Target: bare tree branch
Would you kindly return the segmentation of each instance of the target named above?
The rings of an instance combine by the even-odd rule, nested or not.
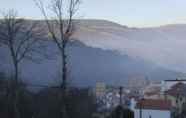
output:
[[[15,11],[11,10],[6,13],[2,14],[3,18],[4,19],[0,20],[0,44],[6,46],[10,53],[10,56],[12,60],[14,69],[14,81],[12,86],[13,90],[12,94],[13,96],[13,104],[14,114],[15,118],[20,118],[19,109],[18,110],[19,88],[19,76],[20,64],[21,60],[28,58],[32,58],[34,56],[30,54],[34,53],[32,52],[36,52],[36,43],[38,42],[42,35],[40,33],[39,29],[36,24],[31,21],[30,20],[30,24],[28,24],[29,22],[23,19],[17,18],[17,14]]]
[[[47,14],[48,12],[45,8],[45,6],[41,0],[34,0],[36,4],[40,10],[43,15],[49,32],[51,36],[52,40],[57,46],[58,49],[60,53],[61,59],[61,73],[62,73],[60,86],[62,90],[61,98],[59,99],[62,99],[60,103],[61,107],[61,114],[60,112],[61,117],[65,118],[67,117],[66,110],[65,100],[67,83],[67,54],[66,50],[67,44],[70,40],[70,38],[74,32],[74,24],[73,20],[74,16],[78,9],[78,4],[81,2],[78,0],[51,0],[50,9],[50,13],[51,11],[54,17],[53,18],[49,18]]]

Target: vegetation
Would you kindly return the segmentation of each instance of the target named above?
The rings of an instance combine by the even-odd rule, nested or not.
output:
[[[125,108],[123,108],[123,107],[119,105],[120,106],[118,106],[114,109],[109,117],[110,118],[134,118],[134,112],[129,109]]]
[[[60,116],[61,118],[65,118],[69,117],[69,114],[67,112],[67,105],[66,105],[68,97],[66,92],[67,88],[67,73],[68,69],[67,64],[67,58],[68,54],[66,52],[67,43],[71,40],[71,37],[74,32],[75,28],[74,22],[73,20],[76,13],[78,9],[78,6],[80,2],[79,0],[51,0],[51,4],[49,5],[50,9],[49,12],[46,8],[44,4],[41,0],[35,0],[35,2],[38,7],[42,13],[44,17],[46,24],[52,40],[56,45],[61,57],[61,80],[60,84],[61,94],[58,95],[58,96],[61,101],[59,101],[60,107],[59,106],[60,112]],[[49,18],[48,16],[48,12],[52,13],[52,18]]]
[[[40,52],[37,50],[39,39],[41,39],[41,30],[38,28],[36,23],[33,23],[20,18],[18,18],[16,11],[12,10],[10,10],[7,12],[2,14],[3,19],[1,20],[0,21],[0,40],[1,46],[4,46],[8,51],[8,53],[10,56],[11,61],[8,63],[11,63],[13,67],[13,71],[12,77],[13,79],[9,85],[10,86],[9,96],[11,100],[11,101],[8,102],[13,104],[13,113],[12,111],[13,116],[11,117],[20,118],[20,110],[18,109],[19,103],[20,100],[19,100],[21,92],[20,89],[20,78],[19,74],[20,72],[20,68],[21,62],[25,59],[33,60],[33,53],[38,52],[36,53]]]
[[[59,95],[61,94],[61,90],[58,88],[45,88],[40,91],[41,92],[34,93],[29,91],[23,83],[20,89],[19,99],[18,103],[19,103],[17,107],[18,107],[20,115],[19,117],[22,118],[60,118],[60,103],[59,105],[60,100],[58,96]],[[94,94],[91,94],[89,89],[85,89],[71,88],[68,92],[67,107],[67,111],[69,115],[68,117],[71,118],[92,118],[92,114],[96,111],[95,99],[93,95]],[[14,117],[13,110],[12,101],[10,96],[8,93],[8,87],[6,90],[2,90],[6,87],[7,87],[10,82],[11,78],[7,78],[3,76],[5,75],[1,75],[0,84],[2,86],[0,92],[0,116],[4,118],[10,118]]]
[[[69,89],[67,89],[67,60],[66,47],[75,29],[73,19],[75,14],[78,9],[79,0],[72,0],[68,1],[62,0],[52,0],[50,5],[54,18],[49,19],[44,5],[41,0],[35,0],[36,4],[40,9],[44,17],[45,22],[50,36],[49,38],[55,43],[60,53],[61,59],[61,77],[60,86],[55,89],[48,88],[43,90],[40,94],[34,94],[26,89],[26,85],[20,81],[20,77],[21,79],[20,73],[22,61],[26,59],[33,61],[38,61],[35,59],[33,59],[33,54],[37,53],[41,53],[40,50],[41,50],[40,43],[43,45],[41,41],[45,39],[41,38],[46,36],[39,25],[35,22],[34,22],[17,17],[17,12],[13,10],[9,10],[9,11],[2,14],[2,18],[0,21],[0,46],[7,49],[11,60],[12,67],[13,73],[8,74],[12,76],[10,78],[5,80],[6,77],[2,74],[1,79],[0,101],[1,109],[0,114],[6,118],[30,118],[41,118],[46,117],[67,118],[74,117],[73,115],[81,117],[91,117],[92,109],[89,109],[89,103],[93,103],[92,98],[80,90],[75,91],[79,93],[75,93]],[[78,111],[82,107],[86,112]],[[82,98],[85,101],[81,101]],[[33,104],[37,102],[39,104]],[[50,55],[51,58],[53,55]],[[44,98],[41,96],[45,96]],[[70,113],[73,112],[74,114]],[[45,29],[43,31],[47,30]]]

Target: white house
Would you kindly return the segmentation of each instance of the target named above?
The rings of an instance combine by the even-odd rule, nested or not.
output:
[[[136,118],[171,118],[171,103],[170,101],[149,99],[148,100],[144,99],[145,100],[141,100],[137,102],[136,103],[133,99],[131,102],[131,108],[134,112],[134,117]],[[140,116],[141,114],[141,117]]]

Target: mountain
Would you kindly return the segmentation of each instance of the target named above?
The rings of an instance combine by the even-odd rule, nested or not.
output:
[[[146,28],[132,28],[107,21],[101,20],[102,21],[96,20],[87,20],[83,21],[80,21],[77,32],[76,31],[75,37],[77,38],[89,46],[96,47],[104,49],[112,50],[116,50],[123,54],[126,54],[132,57],[136,57],[140,58],[144,60],[150,61],[166,68],[178,71],[185,72],[186,68],[186,57],[185,53],[186,35],[186,26],[185,24],[181,24],[167,25],[158,27]]]
[[[95,85],[96,82],[104,82],[110,85],[121,86],[119,85],[128,86],[126,85],[129,79],[142,79],[147,78],[153,81],[157,81],[167,79],[174,79],[183,75],[183,73],[166,69],[155,64],[138,58],[133,58],[126,55],[121,54],[116,51],[108,50],[104,50],[100,48],[95,48],[89,47],[85,45],[80,42],[73,42],[70,47],[69,50],[69,54],[72,54],[69,58],[71,77],[70,77],[75,85],[90,86]]]
[[[68,72],[68,76],[70,84],[83,87],[90,86],[94,86],[98,82],[104,82],[110,85],[120,86],[121,85],[125,86],[129,79],[139,78],[139,79],[148,77],[149,79],[157,81],[158,80],[170,79],[174,79],[182,75],[183,73],[170,70],[160,67],[150,62],[145,61],[138,58],[133,58],[126,55],[120,54],[119,52],[110,50],[104,50],[100,48],[93,48],[86,45],[79,41],[72,41],[68,46],[68,66],[69,64]],[[40,85],[57,84],[59,81],[60,74],[58,70],[60,67],[60,58],[58,55],[57,50],[54,45],[51,41],[47,50],[48,54],[54,56],[50,59],[42,59],[40,63],[35,63],[28,61],[25,63],[23,62],[22,70],[21,71],[22,77],[25,82]],[[0,53],[3,55],[4,59],[0,67],[4,67],[8,73],[12,72],[10,70],[11,66],[9,63],[10,60],[6,53]]]
[[[68,51],[68,65],[69,63],[68,74],[69,82],[74,85],[81,86],[94,86],[96,82],[106,82],[107,84],[118,85],[126,85],[128,79],[132,78],[136,78],[147,77],[152,80],[174,79],[178,77],[182,77],[184,74],[184,70],[181,69],[184,68],[184,63],[181,61],[184,57],[184,53],[179,52],[180,48],[185,48],[176,46],[181,43],[178,41],[184,41],[184,30],[186,30],[186,25],[174,25],[164,26],[153,28],[131,28],[107,21],[101,20],[77,20],[77,26],[76,31],[73,37],[73,41],[69,43],[67,51]],[[21,73],[22,77],[25,82],[37,84],[54,84],[58,83],[60,74],[59,71],[60,65],[60,61],[57,50],[55,46],[52,42],[48,42],[48,47],[44,51],[48,53],[48,55],[52,55],[51,59],[42,59],[39,63],[35,63],[28,61],[25,63],[23,62]],[[1,59],[0,60],[1,65],[0,70],[4,71],[7,73],[11,73],[11,67],[9,55],[8,51],[5,48],[1,47],[0,52]],[[180,60],[180,61],[175,62],[174,58]],[[177,40],[176,35],[180,35],[179,36]],[[36,57],[39,55],[35,55]]]

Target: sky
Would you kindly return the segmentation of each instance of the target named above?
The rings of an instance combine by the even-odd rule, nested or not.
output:
[[[151,27],[169,24],[181,24],[186,23],[186,0],[82,0],[78,14],[79,19],[80,18],[87,19],[102,19],[112,21],[120,24],[129,26],[130,27]],[[39,10],[35,5],[35,3],[31,0],[0,0],[0,11],[4,11],[8,9],[16,9],[18,12],[20,16],[28,18],[40,19],[43,17],[42,16]],[[42,0],[47,4],[49,0]]]

